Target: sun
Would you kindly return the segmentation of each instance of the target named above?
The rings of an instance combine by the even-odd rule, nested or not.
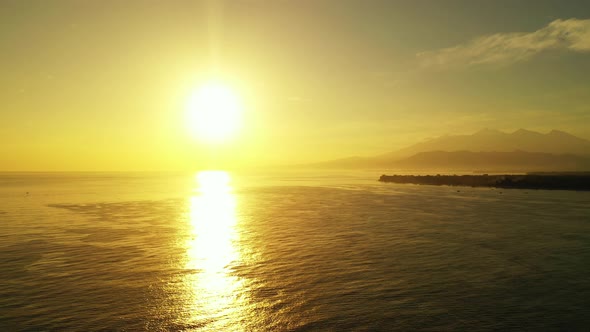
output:
[[[202,86],[190,95],[187,105],[187,124],[191,135],[200,139],[210,142],[220,142],[228,139],[235,135],[241,125],[242,107],[241,103],[237,95],[230,87],[219,82],[208,82]]]

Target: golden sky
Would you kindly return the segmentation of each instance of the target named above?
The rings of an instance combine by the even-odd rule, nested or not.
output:
[[[485,127],[509,130],[522,128],[544,131],[557,128],[588,139],[590,129],[590,17],[588,4],[556,1],[491,1],[486,3],[469,1],[253,1],[33,1],[3,0],[0,12],[0,171],[28,171],[189,170],[206,167],[238,167],[312,162],[356,155],[372,155],[392,151],[428,137],[456,133],[471,133]],[[233,137],[214,143],[194,138],[186,124],[187,102],[198,89],[212,80],[219,81],[233,91],[241,103],[241,128]]]

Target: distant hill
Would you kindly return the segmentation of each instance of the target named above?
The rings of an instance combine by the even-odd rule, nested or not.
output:
[[[442,151],[434,151],[430,152],[421,152],[410,157],[398,161],[392,164],[393,167],[405,169],[452,170],[481,171],[507,171],[524,172],[547,171],[581,171],[590,169],[590,157],[574,155],[560,155],[545,153],[519,151],[507,152],[481,152],[459,151],[450,152]]]
[[[307,165],[314,168],[382,168],[443,170],[520,171],[526,172],[535,171],[585,171],[590,170],[590,141],[575,136],[562,131],[554,130],[546,134],[520,129],[512,133],[507,133],[496,130],[485,129],[470,135],[449,135],[422,142],[400,150],[372,157],[353,157]]]
[[[397,159],[379,157],[355,157],[314,164],[309,166],[316,168],[333,168],[356,169],[386,168],[404,170],[428,170],[437,171],[452,170],[492,172],[496,171],[509,172],[549,172],[560,171],[577,172],[590,170],[590,156],[584,156],[568,154],[561,155],[546,153],[518,151],[506,152],[435,151],[421,152],[407,158]]]
[[[506,133],[501,131],[490,129],[484,129],[471,135],[448,135],[415,144],[403,149],[385,154],[380,157],[389,158],[401,158],[410,156],[420,152],[437,151],[460,151],[489,152],[493,151],[502,152],[520,151],[549,153],[556,154],[567,154],[590,155],[590,141],[575,136],[562,131],[554,130],[548,133],[544,134],[538,132],[520,129],[512,133]]]

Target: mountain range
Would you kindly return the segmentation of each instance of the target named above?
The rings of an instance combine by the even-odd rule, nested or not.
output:
[[[533,131],[522,129],[509,133],[491,129],[483,129],[471,135],[447,135],[418,143],[402,149],[371,157],[353,157],[318,163],[309,166],[319,168],[381,168],[433,170],[496,171],[585,171],[590,170],[590,141],[575,136],[559,130],[553,130],[545,134]]]

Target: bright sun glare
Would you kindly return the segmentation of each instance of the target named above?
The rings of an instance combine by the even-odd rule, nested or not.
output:
[[[187,107],[188,117],[188,126],[192,135],[198,138],[211,142],[218,142],[226,140],[236,133],[240,126],[242,109],[240,101],[237,95],[226,85],[216,82],[209,82],[193,93],[189,98]]]

